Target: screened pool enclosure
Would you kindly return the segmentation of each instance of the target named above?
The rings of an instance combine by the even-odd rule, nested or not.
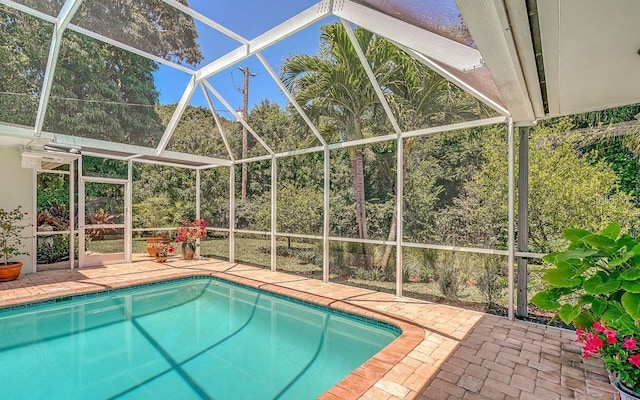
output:
[[[505,305],[510,318],[527,312],[527,260],[538,260],[561,230],[554,226],[544,244],[528,237],[528,168],[544,169],[543,161],[529,157],[529,128],[541,119],[639,103],[640,81],[624,79],[637,71],[638,56],[632,40],[640,33],[632,17],[640,12],[639,4],[626,0],[613,5],[595,1],[548,2],[436,0],[247,1],[240,7],[224,1],[150,0],[112,1],[80,0],[0,0],[0,53],[5,64],[0,74],[0,141],[4,169],[3,186],[16,192],[0,201],[2,208],[21,206],[33,216],[33,241],[23,271],[32,272],[52,267],[71,268],[140,259],[145,236],[173,235],[183,219],[207,219],[209,236],[200,242],[200,255],[420,298],[431,287],[458,299],[485,296],[496,275],[506,289],[488,300]]]

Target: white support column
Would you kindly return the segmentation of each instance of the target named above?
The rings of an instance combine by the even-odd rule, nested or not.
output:
[[[403,296],[403,255],[402,251],[403,231],[403,212],[404,170],[404,154],[403,139],[400,134],[398,134],[396,155],[397,159],[396,170],[397,168],[396,181],[396,296]]]
[[[199,169],[195,171],[196,173],[196,194],[195,203],[196,201],[195,208],[195,218],[200,220],[201,216],[200,208],[201,204],[201,193],[200,184],[201,182],[200,177],[200,171]],[[198,258],[200,257],[200,253],[201,243],[200,239],[197,239],[196,246],[195,257]]]
[[[235,200],[235,164],[232,164],[229,168],[230,171],[229,176],[229,262],[235,262]]]
[[[85,261],[85,227],[84,229],[85,221],[85,194],[83,178],[82,167],[82,156],[78,160],[78,247],[78,254],[79,268],[83,268]]]
[[[125,259],[125,263],[132,263],[132,254],[133,248],[132,237],[133,233],[132,228],[132,190],[133,164],[132,160],[128,160],[128,171],[127,182],[125,186],[125,226],[124,233],[125,241],[124,245]]]
[[[277,221],[277,161],[274,154],[272,155],[271,162],[271,217],[271,258],[270,263],[272,272],[276,272],[277,252],[277,239],[276,235]]]
[[[37,207],[38,173],[40,167],[37,169],[32,169],[32,193],[34,194],[32,200],[32,212],[30,216],[32,220],[32,237],[33,237],[31,254],[32,266],[32,270],[34,273],[37,272],[37,252],[38,248],[37,246],[38,242],[37,229],[37,219],[38,209]]]
[[[80,158],[78,158],[77,163],[71,162],[69,170],[70,171],[69,178],[69,227],[70,233],[69,250],[70,268],[73,269],[75,268],[75,235],[76,231],[75,226],[75,180],[76,172],[75,168],[80,162]]]
[[[329,268],[330,246],[329,237],[330,217],[329,213],[330,209],[329,199],[330,195],[330,152],[328,146],[325,146],[324,151],[324,160],[323,171],[324,179],[323,202],[323,282],[329,282]]]
[[[514,267],[515,253],[514,206],[515,180],[514,167],[514,128],[513,119],[509,117],[508,122],[508,207],[508,291],[508,318],[514,321]]]

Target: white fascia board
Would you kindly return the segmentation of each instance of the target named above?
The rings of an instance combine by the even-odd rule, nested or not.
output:
[[[67,28],[68,29],[103,42],[122,49],[132,53],[170,67],[193,76],[197,71],[165,59],[146,52],[131,46],[104,36],[97,33],[75,25],[70,23]]]
[[[273,80],[278,86],[283,94],[286,96],[290,103],[296,110],[323,146],[327,144],[317,128],[308,117],[307,115],[297,102],[291,93],[287,89],[284,85],[271,66],[259,51],[255,54],[269,74]]]
[[[204,66],[196,72],[195,76],[198,81],[201,81],[245,59],[250,56],[248,45],[243,45],[220,57],[214,61]]]
[[[40,19],[44,20],[53,24],[57,24],[57,18],[36,10],[14,1],[8,0],[0,0],[0,3],[9,7],[15,9],[33,16]]]
[[[208,105],[213,117],[219,133],[223,141],[228,154],[231,161],[234,161],[235,158],[232,151],[230,146],[226,137],[226,132],[224,132],[222,124],[216,112],[208,92],[201,81],[200,86],[203,92]]]
[[[509,111],[499,104],[494,101],[479,90],[467,83],[457,78],[457,77],[441,66],[422,54],[417,52],[414,50],[399,44],[395,44],[397,45],[406,52],[431,69],[470,94],[502,115],[509,116]]]
[[[172,135],[181,118],[183,113],[187,106],[196,88],[196,84],[195,77],[192,76],[169,122],[157,147],[157,155],[161,155],[165,150]]]
[[[483,59],[479,51],[475,49],[405,22],[349,0],[334,3],[333,14],[372,32],[416,50],[444,64],[463,72],[472,70],[484,66]]]
[[[531,121],[535,120],[532,103],[530,99],[508,18],[504,4],[500,1],[467,1],[457,0],[456,3],[469,30],[483,56],[484,62],[489,69],[505,105],[514,121]]]
[[[228,110],[235,117],[237,121],[241,123],[263,147],[270,155],[274,155],[273,150],[264,141],[261,136],[257,134],[240,114],[228,103],[220,93],[216,91],[210,83],[206,81],[202,82],[206,87]]]
[[[559,2],[539,1],[537,5],[538,18],[540,27],[540,37],[544,62],[545,81],[546,85],[549,116],[560,115],[560,17]]]
[[[536,59],[534,51],[528,12],[525,2],[518,0],[506,0],[505,3],[515,44],[529,95],[536,118],[545,118],[543,101],[537,67]]]
[[[372,70],[361,47],[358,42],[352,29],[348,22],[341,18],[341,22],[351,42],[362,65],[377,96],[380,101],[391,124],[397,134],[401,134],[401,129],[383,93],[379,83]]]
[[[133,154],[141,156],[146,156],[157,157],[157,152],[155,148],[152,148],[128,144],[111,142],[102,140],[59,134],[55,134],[55,138],[57,143],[97,149],[103,149],[107,151],[121,152]],[[165,151],[162,156],[172,160],[182,160],[188,162],[196,162],[204,164],[211,164],[228,166],[232,165],[231,161],[213,157],[201,156],[192,154],[188,154],[171,151]],[[52,133],[43,132],[43,135],[46,134],[54,136]],[[105,153],[104,157],[112,157]],[[134,160],[141,163],[144,160]]]
[[[331,1],[324,0],[300,13],[286,21],[280,24],[250,41],[249,47],[251,55],[252,54],[270,46],[288,37],[305,28],[330,15],[331,11]]]
[[[221,33],[243,44],[248,44],[249,40],[243,37],[235,32],[212,20],[200,13],[190,8],[175,0],[163,0],[164,2],[177,9],[208,26]]]

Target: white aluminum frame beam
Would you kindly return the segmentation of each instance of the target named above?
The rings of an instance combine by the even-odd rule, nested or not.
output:
[[[23,4],[10,0],[0,0],[0,4],[3,4],[9,7],[20,11],[53,24],[57,24],[57,17],[52,16],[29,7]]]
[[[188,74],[193,75],[197,72],[193,69],[192,69],[155,55],[121,42],[73,24],[69,24],[68,29],[119,48],[140,56]]]
[[[410,47],[461,72],[471,71],[484,65],[482,57],[478,50],[410,24],[388,15],[349,0],[334,1],[333,14],[364,28],[371,32],[378,34],[393,41]]]
[[[316,126],[312,122],[293,96],[287,89],[284,85],[271,66],[259,51],[258,53],[257,51],[256,56],[260,61],[271,77],[285,96],[286,96],[290,103],[296,110],[303,119],[308,126],[312,131],[318,140],[324,147],[327,143],[320,133]]]
[[[103,149],[107,151],[124,152],[134,154],[139,156],[148,156],[157,157],[157,149],[135,145],[110,142],[101,140],[68,135],[55,135],[57,143],[97,149]],[[163,156],[169,159],[188,162],[199,162],[203,164],[208,164],[225,166],[229,166],[233,163],[229,160],[170,151],[164,151]],[[97,155],[108,158],[119,158],[113,155],[94,152]],[[181,167],[195,169],[197,166],[184,165],[180,164]],[[154,160],[140,160],[136,159],[136,162],[157,162]]]
[[[221,122],[219,117],[216,112],[209,94],[204,85],[200,81],[199,85],[203,92],[209,108],[211,112],[218,130],[219,134],[222,139],[228,154],[231,161],[236,161],[234,156],[231,148],[226,137],[227,133],[224,130]]]
[[[249,40],[245,38],[233,31],[216,22],[191,8],[175,0],[162,0],[167,4],[173,7],[197,20],[232,39],[240,43],[244,44],[248,44]]]
[[[52,85],[64,32],[73,17],[80,6],[83,0],[66,0],[56,20],[53,31],[49,49],[48,59],[43,80],[35,124],[35,135],[39,137],[43,126]]]
[[[228,53],[198,70],[196,75],[198,80],[203,80],[248,57],[288,37],[305,28],[330,15],[332,0],[324,0],[305,10],[261,35],[250,41],[248,45],[244,45]]]
[[[392,111],[376,77],[372,70],[370,65],[349,23],[343,19],[339,19],[348,36],[360,61],[379,100],[393,128],[397,135],[400,135],[402,131]]]
[[[203,83],[206,87],[228,110],[235,117],[237,121],[241,123],[263,147],[271,156],[275,154],[271,148],[264,141],[251,127],[246,121],[243,116],[240,115],[224,98],[209,82],[203,80]]]
[[[196,88],[196,81],[194,76],[192,76],[188,83],[178,104],[170,120],[167,125],[162,137],[157,147],[157,155],[162,155],[166,149],[168,143],[171,138],[176,127],[180,121],[181,117],[189,102]]]

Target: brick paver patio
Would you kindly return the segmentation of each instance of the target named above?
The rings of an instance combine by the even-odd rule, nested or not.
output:
[[[103,267],[86,268],[78,270],[47,271],[23,276],[14,282],[0,283],[0,308],[78,293],[86,293],[191,275],[210,275],[346,310],[391,322],[402,328],[403,335],[323,395],[323,399],[539,399],[615,399],[614,390],[602,365],[598,360],[582,360],[572,332],[498,317],[456,308],[333,283],[324,283],[320,281],[243,265],[214,260],[185,261],[175,258],[164,264],[147,261]]]

